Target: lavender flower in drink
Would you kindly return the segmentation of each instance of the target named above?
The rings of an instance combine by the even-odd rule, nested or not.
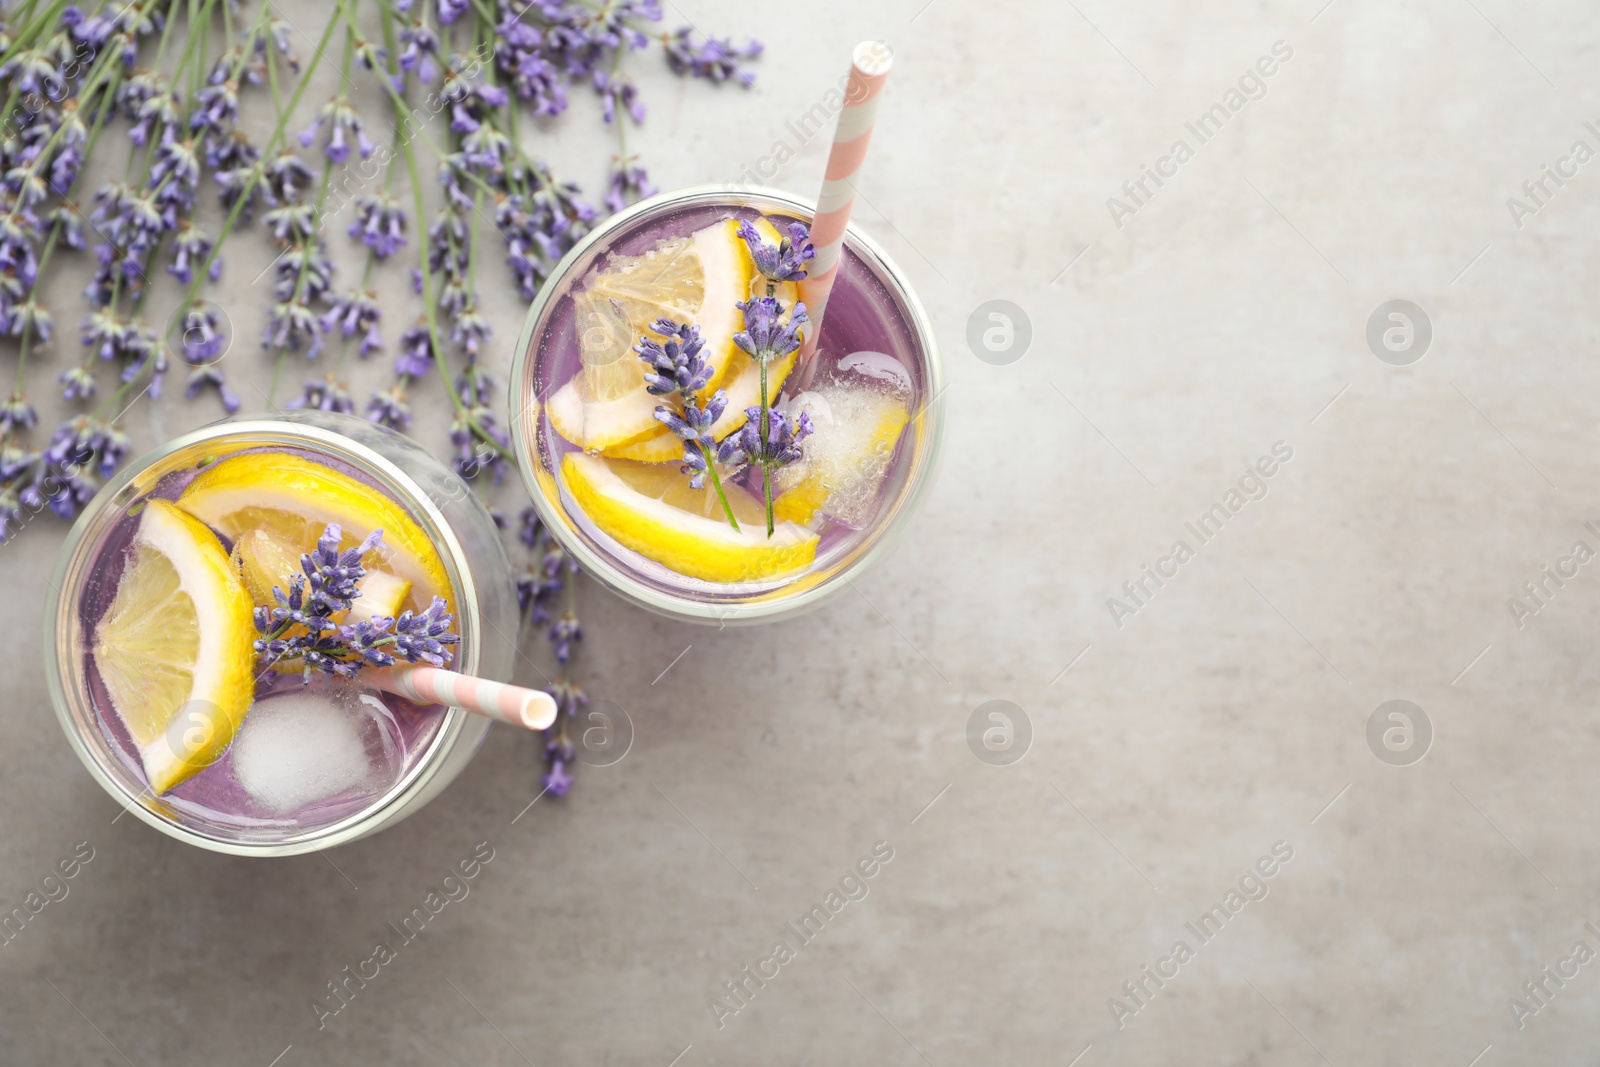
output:
[[[441,668],[450,661],[453,655],[446,646],[457,644],[460,638],[451,631],[454,618],[446,611],[447,603],[442,597],[434,596],[428,609],[417,615],[407,608],[394,623],[394,646],[397,654],[412,663],[422,661]]]
[[[442,667],[452,658],[448,647],[460,641],[452,631],[453,619],[443,598],[434,597],[429,608],[420,614],[407,610],[397,619],[378,617],[353,624],[335,622],[333,616],[349,611],[360,592],[359,585],[367,573],[360,560],[382,543],[382,530],[374,530],[360,545],[340,552],[342,529],[336,524],[328,525],[313,552],[301,556],[302,573],[292,577],[288,592],[274,586],[275,607],[257,607],[252,617],[259,634],[253,648],[265,667],[298,660],[306,682],[314,671],[352,678],[363,666],[388,667],[399,657],[413,663],[423,662]]]
[[[768,369],[770,364],[797,351],[805,338],[799,327],[809,321],[804,303],[797,302],[786,316],[783,304],[774,295],[777,284],[805,277],[804,263],[815,255],[803,227],[793,224],[788,235],[776,248],[761,241],[753,226],[746,222],[738,230],[749,246],[759,271],[767,277],[767,295],[735,304],[743,314],[745,328],[734,335],[735,344],[759,365],[760,406],[754,409],[759,439],[765,439],[772,429]],[[771,489],[771,464],[762,463],[762,487],[768,538],[775,530]]]
[[[764,368],[773,362],[798,350],[803,342],[803,332],[798,328],[809,320],[804,303],[796,303],[791,313],[785,318],[782,303],[774,297],[756,297],[735,305],[744,316],[744,329],[734,335],[735,344]]]
[[[738,235],[748,246],[758,271],[769,281],[768,296],[772,296],[774,283],[800,281],[807,277],[806,263],[815,257],[815,250],[809,239],[809,230],[803,223],[793,222],[786,227],[787,233],[776,246],[768,243],[749,220],[741,220],[737,230]]]
[[[723,441],[719,449],[719,459],[728,466],[739,467],[748,464],[759,464],[766,470],[775,470],[798,460],[802,455],[800,443],[814,431],[809,412],[803,412],[793,421],[780,409],[770,409],[766,412],[768,425],[766,433],[762,434],[759,426],[762,408],[752,406],[746,410],[747,420],[741,428]]]
[[[654,416],[685,443],[681,472],[690,476],[690,487],[703,490],[706,475],[710,476],[729,523],[736,531],[739,527],[716,470],[713,453],[716,444],[710,429],[726,408],[727,398],[720,388],[703,407],[699,402],[699,393],[712,377],[712,368],[702,355],[704,343],[698,326],[661,318],[651,323],[651,330],[666,339],[665,344],[644,336],[633,350],[647,367],[644,377],[648,393],[669,401],[655,408]]]

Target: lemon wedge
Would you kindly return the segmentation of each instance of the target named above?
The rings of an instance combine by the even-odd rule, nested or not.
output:
[[[736,532],[723,516],[714,489],[692,490],[676,465],[639,463],[571,452],[562,461],[562,477],[575,503],[598,528],[625,546],[681,574],[708,581],[729,583],[769,579],[806,568],[815,558],[819,536],[795,523],[778,523],[771,539],[766,536],[764,508],[736,485],[723,485],[741,528]]]
[[[258,528],[244,533],[236,540],[231,558],[243,581],[245,588],[257,606],[277,607],[274,588],[288,592],[294,577],[303,573],[301,548],[280,531],[269,528]],[[348,612],[334,613],[335,622],[358,623],[380,617],[397,618],[409,598],[411,584],[408,580],[381,570],[369,570],[359,583],[359,593]]]
[[[311,551],[328,524],[339,524],[342,533],[341,550],[356,546],[375,529],[383,530],[382,545],[361,561],[369,576],[361,583],[364,594],[372,577],[380,571],[411,583],[408,605],[420,611],[436,594],[452,601],[450,583],[437,551],[420,527],[403,508],[377,489],[324,465],[286,452],[240,453],[218,461],[202,471],[176,501],[178,507],[237,543],[250,531],[269,531],[289,545],[297,571],[299,554]]]
[[[867,389],[830,389],[802,394],[794,400],[795,413],[809,410],[816,432],[802,443],[802,459],[777,471],[774,476],[774,518],[806,525],[821,513],[857,529],[867,526],[877,505],[877,492],[887,474],[896,445],[910,415],[904,400]]]
[[[583,366],[573,379],[550,396],[546,411],[558,434],[587,451],[608,450],[632,441],[659,436],[662,428],[653,413],[662,400],[647,393],[643,377],[644,367],[632,349],[643,336],[653,336],[649,325],[659,317],[698,325],[705,344],[703,355],[713,370],[703,394],[710,396],[750,362],[732,340],[744,323],[736,303],[765,292],[765,281],[757,273],[750,252],[737,233],[739,220],[726,219],[636,257],[617,257],[574,298],[575,326]],[[775,295],[791,305],[797,297],[797,285],[783,282]],[[777,231],[763,218],[756,225],[770,241],[777,241]]]
[[[152,792],[161,795],[216,761],[230,744],[254,698],[252,604],[217,537],[201,523],[164,500],[150,500],[144,508],[135,540],[112,603],[95,629],[91,652],[114,709],[137,748]]]

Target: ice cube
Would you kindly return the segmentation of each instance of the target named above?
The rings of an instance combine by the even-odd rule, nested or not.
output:
[[[908,419],[909,388],[901,392],[894,371],[904,374],[902,365],[882,353],[858,353],[844,359],[857,361],[847,368],[841,359],[840,368],[815,389],[797,395],[786,405],[793,416],[804,410],[810,414],[814,432],[802,444],[802,459],[778,472],[777,487],[788,498],[779,510],[784,516],[805,523],[819,515],[860,530],[871,522],[879,503],[879,494],[902,430]]]
[[[891,391],[902,397],[908,397],[912,391],[912,380],[909,372],[901,362],[889,354],[875,351],[860,351],[843,356],[838,360],[832,380],[840,385],[849,386],[858,382]]]
[[[276,814],[293,814],[317,802],[355,790],[375,792],[387,786],[398,774],[401,761],[397,723],[380,698],[354,684],[319,684],[263,698],[250,709],[232,749],[232,767],[238,782],[260,806]]]

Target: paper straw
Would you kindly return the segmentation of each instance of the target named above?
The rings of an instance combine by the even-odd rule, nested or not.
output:
[[[810,236],[816,255],[809,265],[807,277],[799,283],[800,297],[805,304],[811,321],[805,346],[802,382],[809,376],[810,365],[832,287],[837,276],[845,235],[855,199],[855,183],[868,151],[881,95],[893,62],[893,50],[883,41],[866,41],[854,48],[844,103],[839,114]]]
[[[382,689],[418,703],[453,706],[525,729],[540,730],[549,727],[556,719],[557,707],[550,695],[544,692],[427,666],[394,668],[373,672],[372,679]]]

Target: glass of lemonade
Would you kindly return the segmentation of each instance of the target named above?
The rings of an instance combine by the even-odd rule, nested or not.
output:
[[[655,416],[661,399],[647,390],[646,366],[633,349],[641,340],[666,341],[650,327],[659,318],[698,325],[710,376],[701,391],[702,403],[720,389],[727,406],[708,431],[719,444],[737,436],[761,398],[761,367],[732,340],[745,325],[733,305],[772,291],[787,309],[804,293],[791,282],[767,288],[737,225],[748,220],[774,247],[791,223],[811,224],[815,205],[777,191],[708,186],[652,197],[612,217],[573,247],[535,298],[517,346],[510,391],[512,432],[522,475],[542,520],[588,573],[635,603],[669,616],[701,621],[746,622],[792,615],[815,605],[881,557],[907,523],[932,478],[940,435],[940,371],[931,323],[903,276],[879,246],[851,226],[816,344],[766,365],[768,405],[796,426],[803,413],[810,428],[797,460],[764,474],[759,463],[723,467],[720,477],[696,489],[684,464],[685,442]],[[773,497],[773,531],[766,529],[765,492]]]
[[[490,721],[457,708],[421,706],[377,689],[365,670],[348,677],[256,662],[254,608],[274,606],[272,587],[287,590],[330,523],[340,526],[340,548],[350,549],[381,528],[382,541],[360,558],[364,573],[349,618],[423,613],[438,596],[454,619],[451,669],[500,681],[511,677],[517,618],[510,564],[491,517],[459,477],[414,442],[358,418],[318,411],[221,422],[177,438],[128,466],[93,499],[66,537],[44,611],[46,666],[54,708],[74,749],[100,784],[138,817],[173,837],[216,851],[245,855],[291,855],[355,840],[396,821],[431,799],[466,765]]]

